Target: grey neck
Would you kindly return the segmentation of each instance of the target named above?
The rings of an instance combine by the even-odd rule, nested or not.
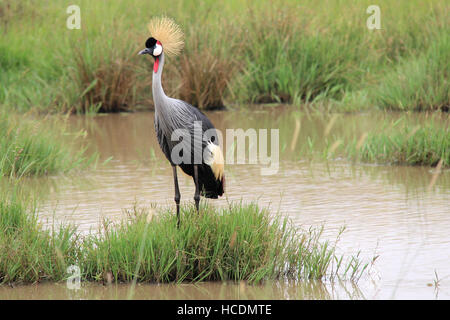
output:
[[[157,109],[162,106],[166,104],[164,102],[167,98],[167,97],[162,87],[161,77],[162,75],[164,64],[165,57],[163,51],[159,57],[159,61],[158,70],[156,73],[153,70],[152,89],[153,97],[156,110]]]

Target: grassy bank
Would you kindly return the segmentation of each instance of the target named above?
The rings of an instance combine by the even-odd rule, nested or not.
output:
[[[368,132],[364,140],[355,140],[347,147],[347,151],[350,157],[369,162],[408,165],[419,165],[436,166],[440,161],[443,167],[450,167],[450,132],[448,124],[440,124],[432,120],[423,125],[412,125],[404,121],[404,119],[400,119],[393,123],[386,124],[376,131]]]
[[[55,119],[34,120],[30,117],[18,116],[0,110],[0,176],[19,177],[25,176],[50,174],[64,172],[77,168],[83,167],[95,160],[95,156],[89,157],[85,155],[85,147],[81,147],[74,143],[80,136],[81,133],[71,133],[64,127],[64,119],[59,118]]]
[[[43,230],[37,221],[36,216],[25,212],[25,208],[12,200],[2,200],[1,206],[0,235],[0,278],[3,283],[16,282],[32,282],[44,280],[61,281],[70,275],[63,272],[68,265],[74,264],[80,267],[82,279],[90,281],[145,282],[183,282],[241,280],[256,282],[271,279],[287,278],[294,279],[317,279],[338,277],[357,280],[366,268],[357,257],[344,258],[335,254],[335,244],[320,240],[321,230],[303,230],[296,228],[286,219],[279,216],[270,217],[269,212],[254,205],[233,204],[227,209],[217,209],[207,206],[202,207],[202,214],[198,215],[192,207],[183,207],[181,227],[177,229],[175,215],[171,212],[162,210],[156,211],[135,208],[128,213],[128,220],[116,225],[105,223],[101,233],[80,237],[72,227],[55,228],[52,232]]]
[[[428,48],[418,53],[401,57],[394,67],[384,68],[385,73],[380,75],[373,83],[367,83],[361,90],[357,90],[346,93],[341,101],[337,102],[336,106],[341,109],[348,110],[357,110],[366,109],[370,106],[375,106],[382,110],[409,111],[409,110],[420,111],[431,111],[440,110],[448,112],[450,107],[450,87],[449,83],[450,69],[450,37],[447,31],[437,35],[435,39],[430,43]]]
[[[43,230],[35,213],[34,204],[24,200],[18,193],[11,192],[7,194],[3,193],[0,202],[0,283],[30,283],[45,280],[63,279],[66,275],[66,268],[70,265],[75,263],[78,253],[76,236],[74,228],[61,226],[50,230]]]
[[[81,30],[66,29],[67,3],[63,1],[18,3],[2,0],[0,6],[3,26],[0,44],[0,79],[3,85],[0,91],[0,103],[3,107],[24,110],[35,108],[44,111],[111,112],[151,107],[151,62],[136,55],[147,37],[146,24],[151,16],[166,14],[175,18],[186,34],[186,48],[180,57],[168,60],[164,77],[166,92],[205,109],[240,103],[270,102],[307,103],[314,108],[326,106],[335,110],[358,110],[372,108],[403,110],[448,110],[450,99],[448,89],[449,62],[448,47],[449,10],[444,0],[426,1],[378,1],[381,11],[381,30],[368,30],[366,26],[368,1],[360,1],[352,6],[340,1],[284,1],[240,2],[171,1],[163,3],[147,3],[140,1],[78,2],[81,9]],[[28,54],[31,47],[34,54]]]

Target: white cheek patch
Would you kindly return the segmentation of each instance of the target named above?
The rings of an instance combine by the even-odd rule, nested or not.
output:
[[[155,48],[153,51],[153,56],[159,56],[162,52],[162,46],[158,44],[157,45],[156,43]]]

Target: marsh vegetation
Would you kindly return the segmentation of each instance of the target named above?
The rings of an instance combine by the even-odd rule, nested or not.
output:
[[[15,193],[0,202],[0,282],[5,283],[29,283],[45,281],[62,281],[68,277],[67,268],[72,265],[79,266],[83,280],[103,282],[185,282],[243,280],[255,283],[267,280],[286,279],[316,279],[340,277],[357,280],[367,266],[357,256],[349,258],[335,254],[335,244],[320,241],[321,229],[299,230],[286,217],[270,216],[270,212],[255,205],[231,204],[228,209],[217,210],[210,206],[202,206],[200,215],[192,206],[183,207],[181,228],[177,229],[175,215],[169,210],[136,208],[125,212],[127,219],[116,225],[104,220],[102,228],[98,233],[81,236],[74,226],[55,225],[51,230],[43,229],[32,207],[28,207],[19,201]]]
[[[174,17],[181,25],[186,35],[186,47],[184,53],[169,64],[164,79],[167,93],[185,100],[203,109],[231,107],[237,104],[282,102],[297,105],[305,103],[313,108],[337,111],[377,109],[402,110],[448,110],[450,99],[448,81],[450,66],[449,11],[444,0],[427,2],[402,0],[394,2],[380,0],[378,4],[382,9],[382,30],[367,30],[365,9],[372,3],[364,1],[353,7],[337,1],[321,2],[274,1],[242,4],[241,1],[213,2],[177,2],[151,3],[114,1],[110,3],[81,1],[82,30],[68,30],[65,26],[65,11],[67,4],[63,1],[44,3],[33,1],[17,4],[10,1],[0,1],[0,11],[5,25],[0,46],[0,61],[2,88],[0,92],[0,104],[21,110],[37,109],[45,111],[98,112],[112,112],[152,108],[149,69],[149,62],[136,56],[148,35],[146,24],[152,16],[164,13]],[[33,48],[33,55],[28,54],[29,48]]]
[[[80,266],[83,280],[95,282],[126,282],[169,283],[240,280],[256,283],[279,279],[310,280],[343,279],[358,280],[368,269],[369,263],[353,252],[347,255],[339,253],[338,243],[341,233],[332,240],[323,238],[324,227],[303,228],[286,215],[260,203],[233,202],[218,206],[203,202],[202,213],[198,216],[188,202],[182,207],[182,227],[177,230],[173,212],[165,206],[136,206],[120,212],[120,221],[104,220],[97,230],[80,231],[78,225],[57,221],[44,224],[39,209],[46,197],[35,196],[36,190],[48,194],[68,192],[61,176],[75,185],[75,176],[102,180],[102,175],[109,175],[101,194],[90,195],[91,185],[78,193],[87,207],[75,210],[91,214],[88,201],[97,202],[110,191],[116,200],[121,191],[110,185],[132,177],[135,181],[122,183],[123,188],[132,188],[134,198],[147,185],[153,188],[146,196],[164,198],[155,170],[166,177],[157,147],[147,141],[154,139],[150,114],[137,112],[153,110],[151,91],[151,62],[136,56],[148,36],[146,25],[151,16],[166,14],[175,18],[185,32],[186,44],[183,54],[166,64],[163,82],[167,94],[184,100],[204,110],[228,109],[209,115],[222,128],[280,128],[281,173],[278,180],[249,179],[244,171],[230,167],[227,172],[234,183],[234,200],[253,195],[240,185],[237,177],[261,194],[273,192],[271,201],[281,201],[278,189],[288,188],[304,194],[296,173],[309,171],[298,163],[343,163],[348,167],[369,171],[369,181],[381,180],[394,189],[408,188],[411,181],[437,194],[431,201],[443,227],[446,223],[445,216],[438,213],[448,188],[450,160],[449,106],[450,40],[449,31],[450,11],[445,1],[377,1],[382,11],[382,30],[368,30],[366,25],[368,1],[360,1],[354,7],[339,1],[281,1],[253,2],[167,1],[163,2],[121,1],[78,1],[82,14],[82,30],[66,29],[66,1],[43,2],[34,0],[23,2],[0,0],[0,283],[22,283],[57,282],[68,278],[67,266]],[[326,219],[331,219],[339,208],[328,202]],[[96,170],[99,160],[115,163],[103,171]],[[304,204],[291,197],[296,213],[301,212]],[[151,170],[151,179],[143,181],[140,175],[149,174],[142,168]],[[399,176],[389,167],[398,165],[415,167],[398,167]],[[376,164],[373,169],[360,165],[365,162]],[[122,210],[128,203],[122,201],[115,210]],[[118,113],[100,118],[99,113]],[[379,199],[388,198],[386,194],[375,194]],[[67,125],[75,120],[82,125]]]

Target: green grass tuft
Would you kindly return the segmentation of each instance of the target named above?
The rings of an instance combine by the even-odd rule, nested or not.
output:
[[[356,256],[347,261],[335,254],[335,244],[320,241],[321,230],[302,230],[293,226],[288,219],[277,215],[272,217],[266,209],[261,209],[255,204],[232,204],[228,209],[217,209],[202,204],[200,216],[192,206],[181,208],[181,227],[177,230],[175,214],[166,210],[156,211],[135,208],[127,212],[128,219],[117,225],[106,223],[101,233],[82,236],[72,227],[61,226],[50,231],[42,229],[33,210],[29,211],[16,197],[4,197],[0,202],[0,282],[7,283],[13,282],[60,281],[68,278],[67,267],[74,264],[80,268],[82,280],[94,281],[179,283],[183,282],[245,280],[253,283],[271,279],[320,279],[344,276],[357,281],[366,267]]]
[[[221,3],[194,3],[169,0],[160,4],[132,0],[128,3],[117,1],[95,3],[83,0],[79,2],[82,13],[82,30],[69,30],[65,27],[67,2],[59,0],[48,3],[31,2],[14,4],[10,1],[0,1],[0,15],[3,26],[0,41],[0,103],[9,108],[22,110],[37,109],[42,111],[113,112],[151,107],[151,59],[136,56],[149,35],[146,26],[151,16],[165,14],[174,17],[186,34],[186,46],[180,57],[169,60],[164,73],[164,86],[168,95],[179,98],[205,109],[244,103],[288,102],[298,105],[305,102],[312,107],[321,110],[325,106],[340,111],[378,108],[401,110],[448,110],[450,103],[448,89],[449,53],[448,27],[449,11],[445,0],[426,2],[414,0],[378,1],[382,14],[381,30],[368,30],[366,9],[372,2],[364,0],[351,7],[341,1],[261,1],[242,5],[241,1],[232,0]]]
[[[2,195],[0,202],[0,283],[32,283],[44,280],[61,280],[67,277],[66,270],[69,265],[75,264],[78,253],[76,237],[75,228],[65,226],[55,227],[53,231],[43,230],[39,223],[33,206],[24,204],[15,193],[8,195]]]
[[[116,281],[163,282],[183,282],[241,280],[256,282],[271,279],[287,278],[320,279],[326,276],[336,276],[337,272],[330,275],[330,265],[337,261],[333,245],[319,241],[320,232],[316,230],[302,231],[291,225],[288,219],[279,216],[271,217],[268,211],[253,204],[247,205],[235,204],[226,209],[217,209],[207,206],[201,207],[201,212],[199,216],[193,207],[184,207],[181,212],[181,228],[177,229],[175,216],[168,210],[156,215],[152,211],[140,210],[128,211],[129,220],[115,227],[108,226],[103,234],[90,239],[87,243],[84,270],[86,277],[91,280],[103,278],[109,272]],[[353,276],[357,274],[356,269]]]
[[[450,72],[450,36],[446,32],[436,40],[425,53],[404,60],[393,70],[388,72],[385,76],[381,78],[379,85],[369,90],[369,95],[373,103],[383,109],[427,111],[439,110],[448,111],[450,107],[450,86],[449,82]]]
[[[95,159],[95,155],[91,157],[85,156],[85,148],[80,148],[72,142],[77,138],[79,134],[73,133],[69,133],[59,122],[56,126],[49,119],[38,121],[25,117],[20,118],[0,110],[0,176],[20,177],[25,176],[50,174],[60,172],[65,172],[75,168],[79,168],[87,165]]]
[[[436,166],[441,160],[443,168],[450,166],[450,132],[447,124],[439,124],[431,119],[422,125],[412,125],[404,121],[400,117],[395,123],[383,126],[380,131],[369,132],[363,143],[359,145],[357,141],[353,141],[347,149],[348,154],[364,161],[371,162],[413,165],[421,165]]]

